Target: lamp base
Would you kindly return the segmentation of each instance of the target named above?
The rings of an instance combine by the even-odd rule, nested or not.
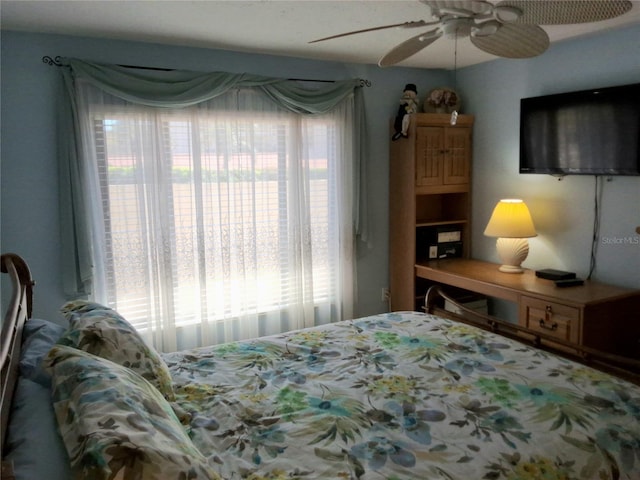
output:
[[[519,266],[508,265],[504,264],[506,265],[502,265],[499,267],[499,271],[506,273],[523,273],[524,269],[523,268]]]
[[[498,269],[505,273],[521,273],[525,270],[520,265],[525,260],[528,255],[529,249],[528,240],[525,238],[501,238],[503,237],[497,239],[497,252],[502,262],[502,266]]]

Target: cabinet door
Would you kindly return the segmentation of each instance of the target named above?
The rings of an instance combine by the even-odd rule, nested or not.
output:
[[[471,137],[469,128],[445,128],[445,151],[443,169],[443,184],[448,185],[461,184],[465,184],[469,183]]]
[[[446,185],[456,185],[469,183],[470,158],[471,154],[471,138],[470,129],[466,127],[420,127],[416,129],[416,185],[421,186]]]
[[[444,176],[443,169],[445,150],[444,129],[441,127],[418,127],[416,130],[416,185],[421,186],[438,185],[442,185]]]

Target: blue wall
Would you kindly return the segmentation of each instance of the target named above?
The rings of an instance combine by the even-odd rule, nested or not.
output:
[[[477,115],[474,133],[473,204],[473,257],[496,261],[495,239],[484,237],[482,233],[496,202],[501,198],[523,198],[529,207],[539,236],[530,240],[530,254],[523,266],[535,269],[546,267],[573,271],[584,277],[588,275],[593,227],[595,176],[569,176],[560,181],[548,175],[519,175],[518,170],[519,146],[519,98],[577,90],[640,82],[640,27],[637,26],[605,34],[557,43],[541,56],[526,60],[498,60],[465,69],[458,82],[469,98],[469,109]],[[634,232],[640,224],[640,177],[616,177],[602,182],[600,238],[597,243],[597,266],[592,278],[604,282],[640,289],[640,236]]]
[[[358,316],[385,311],[386,305],[380,301],[380,288],[388,285],[388,162],[389,122],[395,113],[404,83],[417,83],[420,99],[432,88],[451,84],[451,72],[402,68],[381,69],[370,65],[347,64],[140,43],[2,31],[1,62],[1,221],[0,250],[16,252],[27,259],[37,282],[34,315],[58,320],[57,309],[64,301],[60,279],[57,166],[55,152],[55,106],[61,80],[56,69],[40,62],[44,55],[77,57],[97,62],[142,65],[203,71],[245,72],[282,77],[333,79],[360,77],[371,80],[373,86],[365,90],[370,151],[368,167],[371,246],[358,249]],[[465,112],[476,114],[474,137],[473,199],[473,256],[497,262],[494,241],[481,235],[493,207],[500,198],[518,196],[529,204],[539,235],[530,241],[531,253],[524,265],[530,268],[552,267],[573,270],[584,276],[588,272],[593,216],[593,177],[566,177],[562,182],[547,176],[517,174],[519,98],[576,89],[640,82],[640,26],[554,45],[542,57],[526,60],[498,60],[458,71],[457,82]],[[640,237],[633,232],[640,223],[640,178],[617,178],[605,183],[602,198],[602,221],[596,278],[606,282],[640,288]],[[603,243],[604,238],[629,240],[626,244]]]

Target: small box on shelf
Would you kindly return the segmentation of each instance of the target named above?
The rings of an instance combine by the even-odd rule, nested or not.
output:
[[[446,243],[440,243],[434,246],[430,246],[429,251],[429,259],[436,259],[451,258],[462,257],[463,248],[462,246],[462,242],[448,242]],[[433,253],[436,256],[432,256]]]
[[[440,243],[456,242],[460,242],[462,238],[460,228],[448,227],[437,227],[437,241],[440,245]]]
[[[417,245],[422,245],[429,260],[445,258],[462,257],[463,253],[462,230],[459,225],[451,226],[424,227],[417,229]],[[416,258],[421,259],[420,254]]]

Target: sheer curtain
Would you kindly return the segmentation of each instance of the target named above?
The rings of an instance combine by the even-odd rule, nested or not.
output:
[[[354,160],[356,112],[354,94],[348,95],[326,112],[306,115],[278,106],[269,92],[247,87],[231,88],[213,98],[183,108],[163,108],[135,103],[111,94],[84,77],[72,79],[78,163],[91,246],[91,298],[116,308],[160,350],[169,351],[274,333],[352,317],[354,298],[354,250],[358,209],[358,162]]]

